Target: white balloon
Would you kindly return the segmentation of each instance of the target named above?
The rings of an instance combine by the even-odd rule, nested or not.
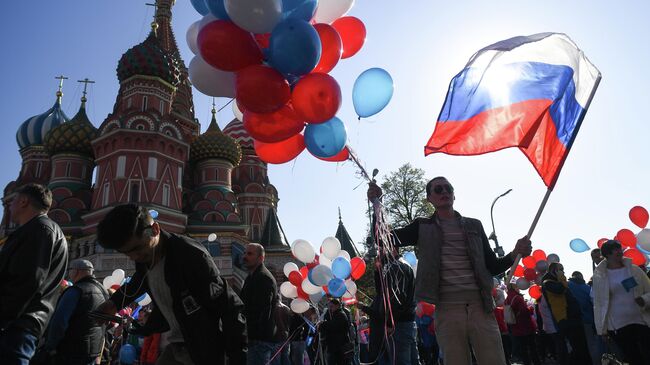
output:
[[[189,68],[189,77],[194,87],[200,92],[209,96],[235,98],[235,74],[217,69],[206,63],[201,57],[197,55],[190,61]]]
[[[522,277],[523,278],[518,278],[516,282],[516,285],[519,290],[525,290],[529,288],[530,286],[530,282],[526,279]]]
[[[329,24],[341,17],[345,15],[352,7],[354,3],[354,0],[322,0],[318,2],[318,6],[313,19],[317,23],[325,23]]]
[[[351,259],[350,255],[347,251],[343,250],[340,250],[337,256],[337,257],[341,257],[346,258],[349,262]]]
[[[138,303],[139,305],[144,306],[150,304],[152,300],[148,293],[145,293],[145,297],[139,302]]]
[[[301,298],[295,298],[297,299],[293,299],[290,305],[291,310],[296,313],[301,314],[305,312],[309,309],[309,305],[310,306],[308,302]]]
[[[317,286],[313,284],[307,279],[308,280],[303,280],[301,287],[304,292],[310,295],[315,294],[322,290],[321,287]]]
[[[242,29],[258,34],[267,33],[271,32],[282,18],[282,0],[225,0],[224,3],[226,11],[231,20]]]
[[[112,276],[108,276],[103,279],[103,286],[105,289],[109,289],[112,285],[114,285]]]
[[[324,255],[320,255],[319,258],[319,264],[323,265],[331,269],[332,261]]]
[[[298,265],[292,262],[288,262],[284,265],[283,270],[283,272],[286,277],[288,278],[290,273],[294,271],[299,271]]]
[[[233,100],[232,105],[232,110],[235,117],[237,119],[242,122],[243,122],[243,113],[239,108],[237,104],[237,100]]]
[[[284,297],[289,298],[295,298],[298,296],[298,292],[296,287],[294,285],[287,281],[288,282],[283,282],[280,287],[280,292]]]
[[[305,264],[313,262],[315,257],[315,252],[312,246],[308,241],[304,240],[295,240],[292,250],[293,255],[299,260]]]
[[[186,35],[186,41],[191,51],[194,55],[199,55],[199,50],[197,42],[197,37],[200,29],[201,19],[189,25]]]
[[[213,233],[209,234],[207,238],[209,242],[213,242],[216,241],[217,237],[216,233]]]
[[[345,283],[347,291],[353,298],[356,293],[357,291],[357,286],[355,282],[352,280],[346,280]]]
[[[335,259],[338,255],[341,248],[341,244],[339,240],[335,237],[326,237],[322,243],[321,247],[323,255],[327,256],[331,260]]]
[[[650,229],[642,229],[637,235],[637,245],[641,247],[642,249],[646,251],[650,251]]]
[[[548,264],[555,263],[559,263],[560,261],[559,255],[552,253],[547,256],[547,262]]]
[[[214,21],[219,20],[219,19],[212,14],[211,13],[207,13],[199,22],[199,31],[206,25]]]
[[[115,270],[114,270],[111,276],[113,277],[114,281],[114,283],[119,284],[121,284],[125,277],[125,271],[121,269],[117,269]]]

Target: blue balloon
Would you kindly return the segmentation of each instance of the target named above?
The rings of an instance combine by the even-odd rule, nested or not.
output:
[[[153,219],[156,219],[157,218],[159,214],[158,211],[154,210],[149,210],[149,213]]]
[[[210,11],[207,6],[206,4],[206,0],[190,0],[192,5],[196,11],[200,14],[204,16],[207,15]]]
[[[312,19],[315,12],[318,4],[318,0],[282,0],[282,12],[283,20],[288,19],[297,19],[306,21],[310,21]]]
[[[224,0],[202,0],[206,2],[207,7],[212,14],[217,18],[223,20],[230,20],[225,8]]]
[[[356,113],[360,117],[369,117],[383,110],[390,101],[392,97],[394,89],[393,80],[390,74],[382,68],[372,68],[361,73],[355,82],[353,89],[353,102]]]
[[[350,263],[346,258],[342,257],[338,257],[332,261],[331,269],[333,277],[344,280],[350,276],[351,271],[351,267]],[[331,279],[330,282],[331,284]]]
[[[127,364],[129,365],[134,364],[137,356],[137,352],[134,346],[130,344],[125,344],[120,348],[119,355],[119,360],[121,364]]]
[[[308,124],[305,129],[304,136],[306,146],[310,153],[311,153],[315,156],[323,158],[335,156],[337,154],[345,147],[347,140],[347,132],[344,124],[338,117],[333,117],[333,118],[323,123],[315,124]]]
[[[586,242],[581,239],[577,238],[570,241],[570,247],[574,252],[578,252],[579,253],[584,252],[590,249]]]
[[[417,263],[417,259],[414,253],[415,252],[408,251],[410,252],[407,252],[403,255],[404,259],[408,262],[411,267],[415,267],[415,266]]]
[[[340,297],[345,294],[345,293],[347,289],[345,283],[344,279],[334,278],[329,281],[328,286],[328,291],[331,296],[336,297]]]
[[[644,249],[641,245],[637,244],[636,247],[639,251],[646,255],[650,255],[650,251]]]
[[[292,75],[297,76],[304,75],[312,71],[319,61],[321,54],[321,42],[318,33],[314,27],[306,21],[298,19],[286,19],[277,25],[272,31],[269,43],[269,62],[276,70],[285,75]]]

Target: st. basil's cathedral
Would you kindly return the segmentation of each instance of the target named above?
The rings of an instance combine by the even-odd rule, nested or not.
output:
[[[115,205],[132,202],[143,205],[157,213],[156,220],[164,230],[191,236],[202,242],[213,257],[222,274],[236,288],[240,288],[247,274],[241,264],[244,247],[251,242],[261,243],[267,251],[266,264],[280,279],[284,263],[293,260],[288,242],[277,217],[278,192],[268,179],[267,164],[259,159],[253,147],[253,140],[244,129],[241,121],[234,119],[222,131],[218,125],[214,106],[207,130],[201,135],[199,122],[195,117],[192,95],[192,88],[187,69],[180,55],[171,25],[173,0],[157,0],[155,17],[150,34],[143,42],[126,51],[118,62],[117,75],[120,86],[113,109],[97,129],[88,118],[85,107],[87,101],[85,88],[78,112],[70,119],[61,109],[63,75],[53,106],[45,112],[27,119],[18,129],[16,137],[22,164],[18,178],[5,186],[3,200],[4,212],[0,229],[0,238],[5,237],[14,229],[8,209],[18,187],[28,183],[39,183],[49,186],[55,198],[49,216],[59,224],[68,238],[71,259],[84,258],[93,262],[98,278],[110,275],[114,269],[133,270],[134,266],[126,256],[111,250],[105,250],[96,243],[96,226]],[[354,258],[358,253],[339,217],[339,225],[336,234],[345,250]],[[211,233],[216,233],[216,240],[207,240]]]

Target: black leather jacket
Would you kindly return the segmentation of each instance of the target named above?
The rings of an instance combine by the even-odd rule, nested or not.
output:
[[[56,292],[66,272],[68,259],[68,251],[66,239],[60,227],[46,215],[42,214],[33,218],[18,228],[10,235],[0,251],[0,330],[13,326],[27,330],[38,337],[42,335],[53,311]]]

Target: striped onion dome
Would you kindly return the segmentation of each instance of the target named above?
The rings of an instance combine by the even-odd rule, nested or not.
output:
[[[60,125],[70,120],[66,115],[61,108],[61,93],[57,91],[57,99],[55,103],[50,109],[43,113],[32,117],[24,121],[17,131],[16,138],[19,148],[22,149],[34,145],[42,145],[46,134],[55,127]]]
[[[67,152],[72,153],[77,153],[88,156],[94,156],[93,150],[91,144],[92,140],[96,138],[98,134],[98,130],[90,122],[86,113],[85,106],[86,98],[82,96],[82,102],[78,112],[68,123],[64,123],[50,130],[45,137],[44,144],[46,151],[51,155]]]
[[[231,137],[237,141],[243,149],[254,149],[254,140],[244,128],[243,123],[239,120],[235,118],[224,128],[223,133]]]
[[[213,108],[212,113],[212,119],[207,130],[193,141],[190,148],[190,161],[197,162],[204,159],[224,159],[230,161],[235,167],[239,165],[242,155],[241,147],[232,137],[228,136],[221,131],[216,120],[216,112]]]
[[[118,79],[121,82],[135,75],[142,75],[158,77],[175,86],[179,83],[180,72],[178,62],[174,57],[163,49],[160,44],[155,32],[153,30],[146,39],[141,43],[133,47],[123,54],[118,63],[117,72]]]

